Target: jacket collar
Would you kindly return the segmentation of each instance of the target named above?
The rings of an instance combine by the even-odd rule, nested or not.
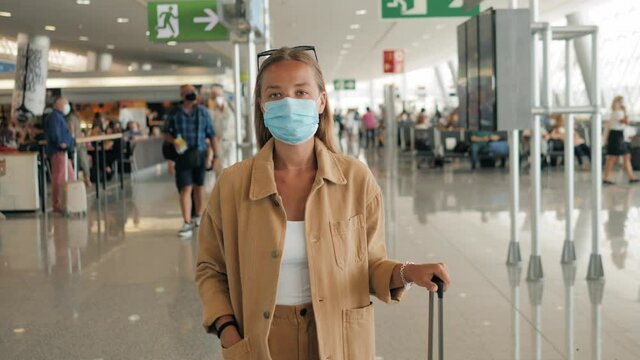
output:
[[[271,138],[254,157],[251,176],[250,200],[258,200],[277,193],[277,189],[275,181],[273,156],[275,139]],[[333,183],[342,185],[347,183],[347,182],[334,154],[328,150],[325,144],[317,138],[315,138],[314,150],[315,150],[318,167],[316,179],[325,179]]]

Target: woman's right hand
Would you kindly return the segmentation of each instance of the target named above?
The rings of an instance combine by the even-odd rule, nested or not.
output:
[[[223,348],[227,349],[231,347],[242,340],[242,338],[240,335],[236,326],[227,326],[223,331],[220,338],[221,344]]]

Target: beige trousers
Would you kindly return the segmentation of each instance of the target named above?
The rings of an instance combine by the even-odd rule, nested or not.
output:
[[[319,355],[317,339],[317,333],[313,308],[311,304],[291,306],[277,305],[274,314],[271,327],[268,338],[268,343],[272,359],[277,360],[315,360],[319,359]]]

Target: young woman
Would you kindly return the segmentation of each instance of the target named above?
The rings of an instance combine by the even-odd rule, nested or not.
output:
[[[613,168],[619,157],[623,156],[623,167],[629,179],[630,184],[640,182],[634,175],[631,163],[631,157],[630,153],[631,147],[629,143],[625,141],[624,129],[629,125],[629,119],[626,112],[624,101],[622,96],[616,96],[612,103],[612,110],[610,122],[610,129],[607,141],[607,158],[604,173],[603,184],[610,185],[616,184],[610,180],[610,175]]]
[[[386,303],[398,302],[405,287],[413,283],[434,292],[438,287],[430,280],[437,274],[448,287],[449,280],[445,265],[400,263],[386,258],[382,193],[369,169],[356,159],[338,154],[333,133],[333,120],[325,89],[325,83],[313,47],[295,47],[267,51],[258,55],[263,62],[259,67],[255,96],[255,128],[260,150],[256,156],[226,169],[220,176],[209,201],[200,227],[196,280],[203,307],[203,325],[210,332],[216,332],[221,339],[224,359],[349,359],[373,359],[375,354],[373,312],[369,296],[373,294]]]

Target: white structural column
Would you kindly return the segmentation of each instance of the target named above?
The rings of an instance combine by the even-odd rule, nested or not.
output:
[[[243,155],[241,144],[243,143],[242,134],[242,86],[240,76],[241,71],[240,54],[240,44],[237,42],[234,43],[234,80],[235,102],[235,108],[236,148],[238,161],[242,161]]]
[[[574,46],[576,53],[576,59],[580,69],[583,79],[584,79],[585,89],[590,99],[593,98],[594,89],[592,88],[593,84],[593,78],[594,70],[590,61],[589,55],[590,51],[595,51],[595,49],[590,49],[589,37],[583,36],[584,37],[579,37],[574,40]],[[576,25],[582,25],[586,23],[583,13],[576,12],[566,16],[567,23],[569,26]]]
[[[561,259],[561,263],[566,264],[574,263],[576,259],[574,241],[573,221],[574,217],[574,158],[574,141],[575,123],[573,114],[567,114],[565,125],[564,158],[565,172],[565,239]],[[572,78],[571,74],[572,58],[572,40],[566,40],[565,45],[565,106],[569,108],[572,104]]]
[[[88,72],[92,72],[97,70],[97,53],[93,51],[87,51],[86,56],[87,61],[86,64],[86,71]]]
[[[247,108],[247,132],[252,156],[257,152],[257,148],[254,123],[255,121],[254,105],[255,81],[256,83],[257,69],[256,49],[255,40],[255,34],[253,30],[250,30],[248,37],[248,64],[249,70],[248,75]]]
[[[520,264],[521,260],[521,255],[519,242],[518,221],[517,222],[520,204],[520,196],[519,192],[520,186],[520,137],[519,130],[510,130],[508,134],[509,139],[510,183],[510,192],[511,196],[510,211],[510,239],[507,258],[507,265],[513,265]],[[517,8],[517,0],[509,0],[509,7],[513,9]]]
[[[48,37],[44,36],[35,36],[30,38],[27,34],[19,33],[17,39],[17,44],[18,50],[16,64],[14,90],[12,98],[12,115],[17,115],[19,121],[25,121],[35,116],[42,115],[45,107],[46,89],[46,83],[48,75],[48,56],[50,41]]]
[[[113,58],[112,54],[108,53],[101,53],[98,55],[97,62],[97,66],[96,70],[101,72],[105,72],[110,71],[113,62]]]
[[[527,277],[528,282],[543,279],[543,272],[539,248],[540,230],[541,194],[541,117],[536,114],[533,118],[531,142],[533,145],[530,151],[531,161],[532,165],[531,172],[532,199],[531,204],[531,253],[528,266]],[[532,79],[533,105],[538,106],[540,102],[540,92],[538,70],[538,33],[533,35],[532,48]],[[530,0],[531,23],[535,25],[538,21],[538,0]]]
[[[369,80],[369,97],[370,95],[369,103],[370,109],[375,112],[376,111],[375,104],[375,91],[374,82],[373,80]]]
[[[264,2],[264,17],[265,31],[264,35],[265,45],[265,50],[267,50],[271,49],[271,39],[270,18],[270,1],[268,0],[263,0]]]
[[[433,68],[440,91],[442,96],[443,102],[447,102],[446,101],[448,97],[448,92],[445,84],[443,71],[442,70],[440,66],[437,65],[433,67]]]

